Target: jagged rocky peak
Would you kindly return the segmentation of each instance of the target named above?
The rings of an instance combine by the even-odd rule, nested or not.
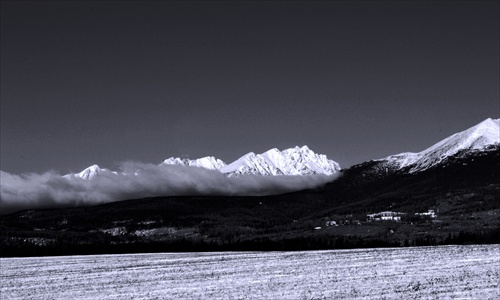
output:
[[[341,170],[339,164],[329,159],[324,155],[319,155],[315,153],[306,146],[301,147],[297,147],[286,149],[282,151],[273,148],[261,154],[256,154],[251,152],[243,156],[234,162],[219,170],[229,176],[235,176],[245,174],[272,175],[301,175],[320,174],[331,175]]]
[[[378,160],[389,164],[391,168],[396,169],[409,168],[409,172],[413,173],[425,170],[434,166],[449,157],[464,152],[484,149],[491,145],[500,144],[500,119],[493,119],[489,118],[470,128],[452,135],[424,150],[417,153],[408,152],[390,156],[386,158]]]

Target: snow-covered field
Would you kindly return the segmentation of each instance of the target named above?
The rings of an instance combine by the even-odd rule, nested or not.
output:
[[[500,299],[500,245],[473,245],[469,246],[454,246],[432,247],[295,252],[248,252],[104,255],[31,258],[1,258],[1,299],[214,299],[384,299],[444,299]]]

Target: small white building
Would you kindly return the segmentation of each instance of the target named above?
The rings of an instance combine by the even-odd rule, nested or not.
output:
[[[428,210],[427,212],[415,213],[416,216],[426,216],[431,218],[435,218],[438,216],[436,215],[434,210]]]
[[[389,211],[383,211],[385,212],[381,212],[372,214],[368,214],[367,216],[369,220],[380,221],[394,221],[398,222],[401,221],[401,217],[406,213]]]
[[[337,226],[339,225],[335,222],[337,221],[326,221],[325,226]]]

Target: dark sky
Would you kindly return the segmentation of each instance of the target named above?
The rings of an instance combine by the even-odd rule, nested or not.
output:
[[[10,172],[78,171],[94,163],[113,169],[124,160],[158,163],[171,156],[196,158],[212,154],[228,163],[250,151],[260,153],[274,147],[282,149],[304,144],[347,167],[366,160],[407,151],[419,151],[452,134],[472,126],[489,117],[498,118],[500,114],[499,93],[499,1],[367,2],[336,1],[306,2],[150,2],[90,1],[42,2],[1,1],[1,170]]]

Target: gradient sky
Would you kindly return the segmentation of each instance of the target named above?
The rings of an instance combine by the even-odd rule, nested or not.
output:
[[[212,154],[228,163],[250,151],[260,153],[274,147],[282,149],[304,144],[347,167],[367,160],[407,151],[419,151],[452,134],[472,126],[489,117],[498,118],[500,114],[499,77],[499,1],[369,2],[334,1],[308,2],[150,2],[88,1],[34,2],[1,1],[1,109],[0,161],[2,171],[14,173],[56,171],[63,173],[78,171],[94,163],[116,170],[119,162],[129,160],[158,163],[171,156],[196,158]]]

